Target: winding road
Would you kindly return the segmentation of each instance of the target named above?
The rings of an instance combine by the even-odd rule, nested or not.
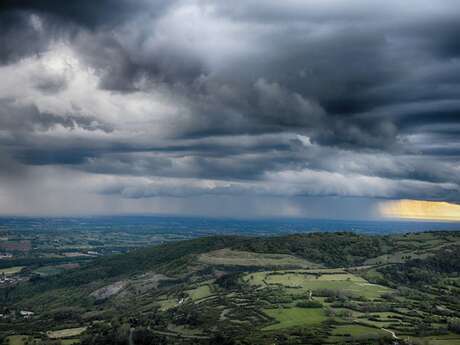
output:
[[[394,339],[400,339],[396,336],[395,332],[384,328],[381,328],[382,330],[387,332],[391,334]]]

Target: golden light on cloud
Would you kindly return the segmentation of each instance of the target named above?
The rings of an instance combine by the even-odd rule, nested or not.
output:
[[[392,201],[382,202],[379,206],[379,211],[382,216],[392,218],[418,219],[431,220],[460,221],[460,205],[448,203],[448,202],[423,201],[417,200],[400,200],[398,201]]]

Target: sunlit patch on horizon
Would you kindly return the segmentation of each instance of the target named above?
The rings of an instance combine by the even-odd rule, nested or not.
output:
[[[381,216],[389,218],[418,219],[431,220],[460,221],[460,205],[444,202],[413,200],[399,200],[397,201],[390,201],[382,202],[379,206],[379,212]]]

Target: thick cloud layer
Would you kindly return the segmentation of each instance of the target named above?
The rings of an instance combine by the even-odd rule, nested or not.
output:
[[[167,1],[106,0],[102,1],[6,0],[0,4],[0,202],[2,213],[145,212],[216,213],[214,205],[225,200],[227,215],[325,215],[307,212],[326,199],[349,213],[350,198],[373,205],[373,200],[406,198],[460,202],[460,42],[460,5],[457,0],[368,2],[363,0],[299,1],[245,1],[219,2],[203,0]],[[76,201],[65,205],[58,200],[68,198],[68,192]],[[33,197],[52,193],[52,202]],[[357,216],[373,216],[369,207]]]

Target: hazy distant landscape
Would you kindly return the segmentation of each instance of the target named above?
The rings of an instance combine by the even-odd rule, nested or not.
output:
[[[227,235],[252,236],[267,236],[316,232],[350,232],[373,235],[384,235],[411,232],[434,231],[451,231],[459,229],[460,223],[449,222],[385,221],[361,221],[294,219],[264,219],[252,220],[161,216],[103,216],[99,217],[6,217],[0,218],[0,267],[4,268],[28,266],[40,266],[49,265],[54,273],[63,271],[62,265],[90,260],[105,255],[124,253],[143,246],[156,245],[172,241],[185,240],[204,236]],[[45,269],[40,267],[37,272],[44,275]]]
[[[260,234],[271,234],[295,232],[322,231],[351,231],[365,233],[380,233],[385,234],[396,232],[432,231],[445,230],[460,230],[460,222],[414,220],[410,221],[398,220],[389,221],[385,220],[366,221],[362,220],[348,220],[293,218],[268,218],[248,219],[199,217],[169,216],[160,216],[146,215],[144,216],[107,216],[75,217],[0,217],[0,231],[41,231],[45,232],[74,231],[116,231],[156,233],[185,233],[189,232],[197,235],[235,233]]]

